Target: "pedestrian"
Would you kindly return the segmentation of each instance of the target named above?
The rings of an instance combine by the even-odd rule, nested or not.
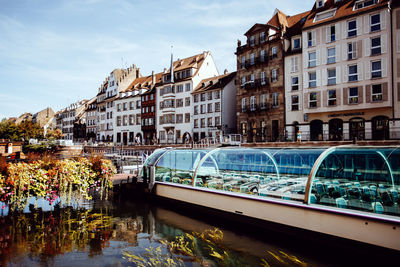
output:
[[[301,142],[301,132],[300,129],[297,133],[297,142]]]

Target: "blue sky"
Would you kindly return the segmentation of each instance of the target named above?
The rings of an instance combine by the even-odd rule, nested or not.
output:
[[[174,59],[182,58],[206,51],[211,51],[220,73],[225,69],[232,71],[236,70],[234,53],[238,39],[245,40],[243,35],[254,23],[267,23],[276,7],[289,16],[311,9],[314,1],[310,0],[299,1],[295,0],[274,1],[270,0],[234,0],[230,1],[214,0],[168,0],[164,1],[134,0],[64,0],[57,1],[30,0],[0,0],[0,87],[0,118],[16,117],[25,112],[35,113],[49,106],[56,111],[76,101],[94,97],[101,83],[113,69],[137,64],[143,75],[149,75],[152,70],[159,72],[169,66],[171,45],[173,45]]]

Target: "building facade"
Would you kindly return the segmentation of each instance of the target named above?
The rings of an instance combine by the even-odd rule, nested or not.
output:
[[[96,141],[97,131],[97,117],[98,113],[97,108],[97,97],[95,97],[88,101],[86,111],[85,113],[86,117],[86,139],[93,142]]]
[[[236,72],[230,73],[226,72],[222,75],[202,80],[192,93],[193,97],[193,141],[198,142],[203,139],[207,138],[212,140],[217,143],[221,143],[225,134],[236,133],[236,114],[233,112],[236,108],[236,87],[235,82],[236,76]]]
[[[203,79],[216,76],[219,74],[210,52],[202,52],[204,53],[172,62],[172,55],[171,58],[171,66],[169,70],[165,70],[163,74],[161,83],[157,85],[156,90],[157,95],[156,108],[157,119],[156,124],[158,142],[164,144],[191,142],[193,138],[193,129],[192,118],[193,114],[192,95],[193,90]]]
[[[245,33],[246,39],[246,44],[242,46],[240,40],[236,51],[237,61],[237,127],[245,142],[257,142],[276,141],[284,138],[284,118],[285,112],[283,60],[284,59],[283,42],[283,34],[287,27],[286,15],[278,10],[276,10],[274,15],[267,24],[256,24]]]

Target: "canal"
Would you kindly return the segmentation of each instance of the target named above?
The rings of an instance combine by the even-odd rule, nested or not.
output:
[[[31,205],[22,212],[11,213],[5,208],[0,211],[0,266],[351,266],[368,266],[398,261],[397,255],[390,251],[367,247],[356,247],[333,239],[317,238],[305,235],[295,235],[291,233],[283,233],[281,229],[265,228],[243,222],[239,222],[189,207],[170,202],[138,199],[120,199],[112,201],[100,201],[77,203],[62,207],[56,203],[51,207],[41,200]]]

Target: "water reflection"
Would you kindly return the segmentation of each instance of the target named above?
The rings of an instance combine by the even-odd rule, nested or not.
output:
[[[285,247],[271,237],[247,235],[240,227],[233,230],[225,227],[223,222],[215,224],[201,219],[183,215],[172,210],[139,201],[129,202],[122,203],[102,202],[93,202],[89,205],[63,207],[57,204],[49,210],[42,210],[39,203],[36,209],[32,204],[28,210],[6,214],[0,217],[0,266],[129,266],[322,266],[332,263],[332,259],[322,260],[314,251],[304,252],[304,244],[289,244]]]

